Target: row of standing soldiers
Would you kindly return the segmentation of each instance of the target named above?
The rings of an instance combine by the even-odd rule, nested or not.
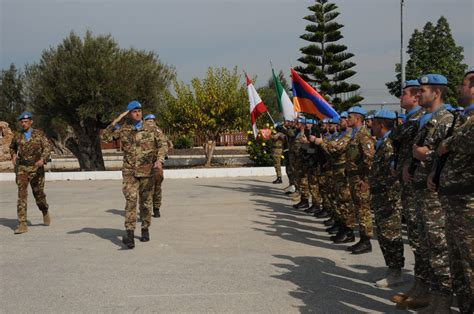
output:
[[[449,313],[455,295],[461,313],[472,313],[474,308],[473,288],[474,214],[474,143],[473,139],[474,89],[474,67],[466,72],[459,94],[459,103],[465,107],[454,108],[443,102],[447,91],[447,78],[438,74],[430,74],[405,82],[401,99],[401,107],[405,113],[399,116],[394,112],[382,109],[377,111],[369,124],[366,111],[358,106],[352,107],[337,118],[324,120],[320,123],[303,117],[277,125],[274,140],[277,179],[274,183],[281,182],[280,155],[284,154],[290,186],[286,193],[299,196],[300,202],[292,206],[320,218],[329,218],[324,221],[332,242],[338,244],[355,242],[355,229],[359,230],[360,241],[346,249],[354,254],[372,252],[371,241],[374,221],[378,240],[387,268],[385,276],[374,280],[377,287],[393,287],[403,283],[404,252],[402,236],[402,218],[406,223],[408,241],[413,251],[415,260],[413,285],[408,291],[395,295],[391,299],[398,308],[420,310],[424,313]]]

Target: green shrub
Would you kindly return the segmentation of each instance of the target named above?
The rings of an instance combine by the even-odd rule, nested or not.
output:
[[[273,149],[273,140],[265,140],[262,135],[260,131],[259,132],[256,139],[255,138],[252,131],[248,131],[247,151],[249,154],[251,160],[258,166],[273,166],[273,157],[272,153]]]
[[[175,149],[188,149],[193,148],[194,142],[194,136],[191,134],[182,134],[184,135],[180,135],[173,141],[173,145]]]

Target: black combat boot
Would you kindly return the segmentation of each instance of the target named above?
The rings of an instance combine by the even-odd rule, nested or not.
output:
[[[305,213],[314,214],[314,213],[317,209],[319,206],[313,203],[310,207],[304,210]]]
[[[300,202],[294,205],[293,206],[294,209],[301,209],[309,207],[309,203],[307,199],[302,199]]]
[[[355,241],[355,237],[352,229],[349,228],[345,226],[341,226],[343,227],[340,227],[338,232],[335,236],[331,236],[330,239],[332,241],[336,244],[345,243],[349,243]]]
[[[314,216],[317,218],[327,218],[331,216],[331,212],[329,212],[329,211],[325,209],[325,210],[322,211],[316,215]]]
[[[140,241],[143,242],[148,242],[150,239],[149,232],[148,228],[142,228],[141,231],[141,236]]]
[[[153,215],[156,219],[157,218],[161,217],[160,212],[160,208],[154,208],[153,211]]]
[[[276,177],[278,178],[271,183],[275,184],[279,184],[283,183],[282,180],[282,178],[280,177]]]
[[[123,238],[122,243],[126,245],[128,249],[133,249],[135,246],[134,235],[134,231],[132,230],[128,230],[127,229],[126,234]]]
[[[338,233],[338,232],[341,227],[341,223],[340,223],[337,221],[336,221],[333,226],[326,229],[326,233],[327,232],[332,235],[334,235]]]
[[[352,254],[357,254],[355,255],[361,254],[368,253],[372,251],[372,245],[371,247],[370,237],[369,237],[364,233],[366,232],[361,232],[361,238],[359,242],[354,246],[352,250]]]
[[[333,217],[332,217],[328,219],[323,222],[324,225],[328,227],[332,227],[334,225],[335,221]]]
[[[323,211],[324,209],[322,205],[323,204],[319,205],[318,205],[315,210],[313,214],[316,218],[316,215]]]

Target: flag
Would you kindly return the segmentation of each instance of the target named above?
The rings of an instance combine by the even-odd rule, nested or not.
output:
[[[281,83],[276,76],[272,67],[272,74],[275,87],[277,94],[278,108],[280,113],[282,113],[285,120],[292,120],[296,119],[297,115],[295,111],[294,110],[293,104],[290,99],[288,95],[284,89]]]
[[[293,96],[295,111],[307,113],[312,114],[316,116],[320,119],[329,118],[334,118],[339,117],[338,113],[334,110],[330,104],[316,91],[296,73],[292,67],[291,69],[291,75],[293,91]]]
[[[247,74],[245,74],[247,83],[247,87],[249,96],[250,108],[250,114],[252,127],[255,138],[257,137],[257,133],[258,133],[256,125],[256,122],[257,118],[267,111],[267,109],[265,105],[261,99],[252,83]]]

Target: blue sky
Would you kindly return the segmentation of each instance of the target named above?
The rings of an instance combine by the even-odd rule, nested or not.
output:
[[[307,8],[313,1],[301,0],[129,0],[0,0],[0,68],[6,68],[12,62],[21,67],[27,63],[37,62],[43,49],[56,45],[72,30],[81,35],[88,29],[97,34],[110,33],[122,47],[132,47],[155,51],[164,62],[176,68],[179,79],[189,82],[192,77],[202,77],[209,66],[239,67],[258,77],[257,86],[264,83],[271,75],[269,63],[271,58],[276,69],[283,69],[287,74],[291,64],[298,65],[297,59],[301,56],[299,48],[307,44],[298,37],[305,32],[306,21],[301,18],[310,13]],[[344,38],[341,42],[348,46],[348,51],[354,53],[357,73],[351,80],[359,84],[366,103],[398,101],[388,94],[384,83],[394,78],[394,64],[399,61],[400,37],[399,0],[331,0],[338,5],[341,13],[337,21],[345,25],[342,31]],[[422,28],[427,21],[435,22],[442,15],[447,17],[457,44],[464,47],[465,64],[474,65],[473,29],[474,25],[474,0],[405,0],[405,46],[414,28]]]

